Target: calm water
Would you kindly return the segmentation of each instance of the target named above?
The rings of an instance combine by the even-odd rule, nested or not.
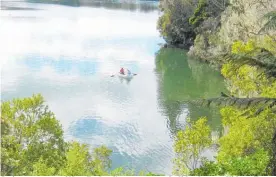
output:
[[[195,120],[200,116],[207,116],[213,131],[220,128],[220,120],[217,110],[211,110],[184,103],[184,100],[219,96],[220,92],[226,90],[221,75],[206,65],[187,58],[185,51],[174,49],[160,49],[158,43],[164,43],[155,27],[159,15],[156,9],[157,2],[127,3],[108,1],[104,2],[81,1],[64,1],[64,5],[56,4],[28,3],[22,2],[4,3],[3,9],[9,9],[0,11],[1,15],[0,31],[1,59],[1,100],[7,100],[17,97],[28,97],[35,93],[41,93],[52,110],[63,126],[67,140],[75,139],[81,142],[88,143],[93,147],[104,144],[113,149],[113,168],[120,166],[128,166],[137,170],[142,169],[165,174],[171,174],[173,153],[173,139],[176,131],[185,125],[185,120],[188,116]],[[129,81],[110,76],[118,71],[121,66],[127,67],[138,75]],[[206,151],[205,155],[210,157],[210,152]]]

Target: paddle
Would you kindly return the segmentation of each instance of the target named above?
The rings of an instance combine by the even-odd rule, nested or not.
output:
[[[136,76],[138,74],[134,73],[133,72],[133,76]],[[116,75],[112,75],[109,77],[114,77]]]

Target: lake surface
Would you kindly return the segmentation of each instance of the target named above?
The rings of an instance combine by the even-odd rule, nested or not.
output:
[[[222,76],[207,65],[187,58],[185,50],[160,48],[160,43],[164,43],[157,30],[156,25],[159,14],[157,10],[158,2],[140,1],[127,2],[117,1],[82,1],[72,0],[54,4],[44,0],[39,3],[34,3],[30,0],[25,2],[2,2],[0,30],[1,60],[1,100],[8,100],[19,97],[27,97],[40,92],[64,128],[66,140],[77,140],[81,142],[90,144],[91,148],[104,144],[113,149],[112,162],[112,168],[124,166],[138,170],[142,169],[170,175],[172,170],[173,146],[173,140],[176,132],[184,126],[187,117],[196,120],[200,116],[207,116],[213,131],[220,129],[220,120],[218,111],[185,103],[185,100],[213,97],[219,96],[221,91],[226,90]],[[109,76],[119,71],[120,67],[128,67],[132,72],[138,74],[131,81]],[[205,154],[208,158],[212,152],[206,151]]]

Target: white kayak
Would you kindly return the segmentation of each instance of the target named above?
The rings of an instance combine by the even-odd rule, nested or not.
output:
[[[117,76],[121,78],[127,79],[131,79],[136,75],[132,74],[122,74],[118,73]]]

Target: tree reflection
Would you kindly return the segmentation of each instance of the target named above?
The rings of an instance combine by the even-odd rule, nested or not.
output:
[[[132,11],[150,12],[158,9],[158,1],[123,1],[103,0],[27,0],[27,2],[36,3],[56,4],[71,6],[76,7],[82,6],[95,7],[101,7],[109,9],[115,9],[113,10],[120,9]]]
[[[223,82],[223,78],[218,72],[211,68],[206,64],[201,63],[195,60],[188,59],[185,51],[177,49],[161,48],[156,55],[155,61],[158,86],[158,103],[162,110],[162,112],[168,119],[168,126],[173,134],[183,126],[179,121],[179,118],[183,112],[188,110],[188,116],[193,120],[197,120],[201,116],[207,116],[210,124],[213,129],[220,127],[220,118],[218,109],[203,108],[186,102],[187,100],[204,98],[217,97],[221,91],[228,92]]]

